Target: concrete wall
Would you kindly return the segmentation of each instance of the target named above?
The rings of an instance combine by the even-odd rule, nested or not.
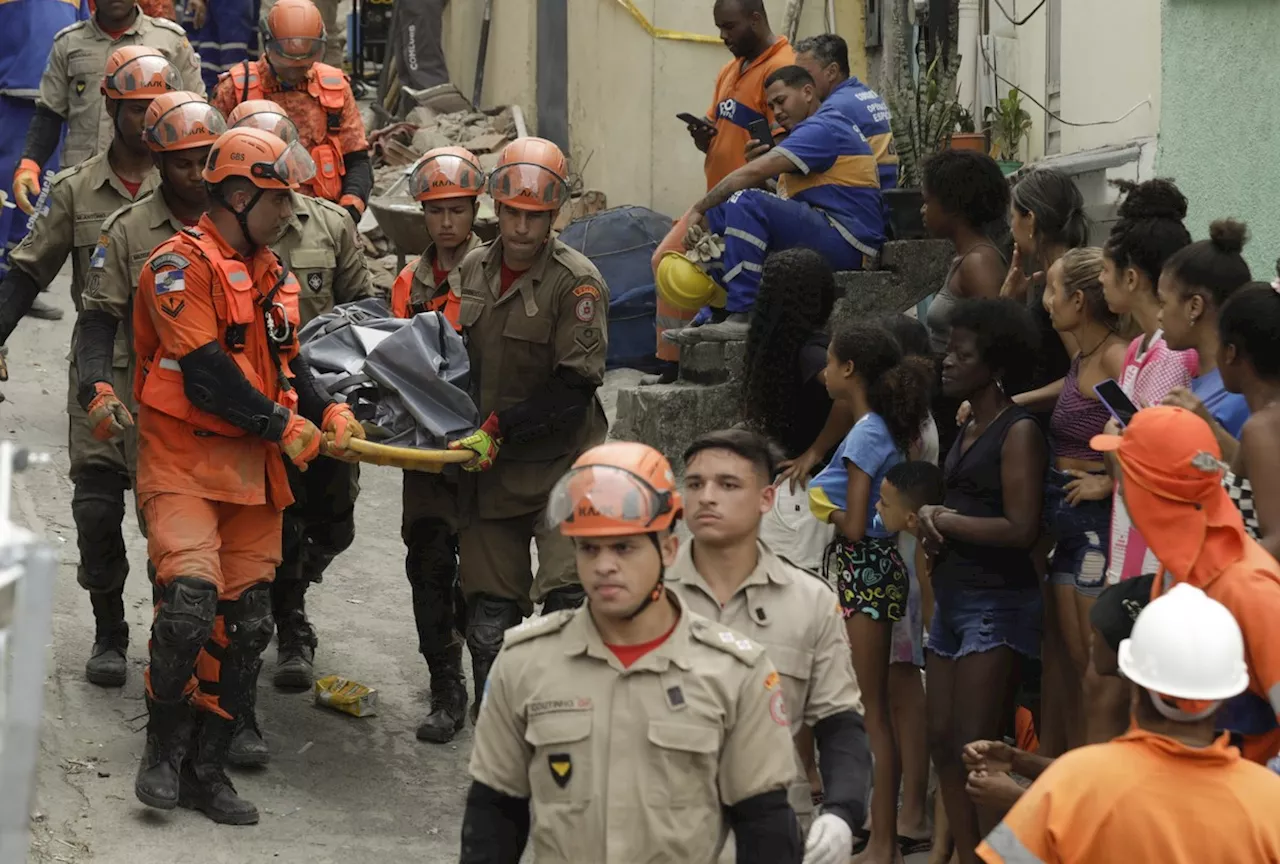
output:
[[[1271,280],[1280,244],[1280,170],[1276,170],[1276,156],[1280,143],[1280,120],[1271,106],[1280,87],[1280,66],[1274,61],[1274,35],[1280,31],[1280,5],[1272,0],[1165,0],[1163,10],[1163,103],[1156,168],[1160,175],[1173,177],[1191,202],[1187,224],[1194,238],[1205,238],[1211,220],[1229,215],[1248,221],[1253,238],[1244,251],[1257,279]]]
[[[1061,99],[1059,115],[1072,122],[1091,122],[1114,119],[1149,97],[1152,105],[1142,107],[1118,124],[1083,127],[1063,126],[1060,152],[1064,154],[1157,134],[1161,91],[1160,0],[1061,0]],[[1015,30],[991,3],[991,34],[1018,38],[1016,76],[1001,72],[1045,105],[1047,58],[1047,6]],[[1033,121],[1029,155],[1038,158],[1044,154],[1046,113],[1024,98],[1023,102]],[[1002,1],[1014,18],[1024,18],[1040,0]],[[1008,89],[1000,84],[1002,95]]]
[[[604,191],[611,205],[640,204],[677,217],[706,189],[700,154],[675,116],[678,112],[705,113],[711,102],[716,74],[730,56],[723,46],[652,38],[617,0],[569,0],[569,115],[572,170],[585,173],[586,186]],[[483,96],[484,104],[521,104],[532,129],[536,129],[536,3],[532,0],[494,0]],[[468,95],[472,92],[483,3],[452,3],[446,8],[444,46],[453,81]],[[656,28],[717,36],[712,15],[713,0],[636,0],[636,6]],[[866,70],[861,0],[836,0],[837,30],[851,42],[851,66]],[[824,32],[824,0],[806,0],[800,23],[800,37]],[[766,0],[771,22],[780,30],[787,0]]]

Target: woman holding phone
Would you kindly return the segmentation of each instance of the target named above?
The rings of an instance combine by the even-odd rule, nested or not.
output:
[[[1044,520],[1055,543],[1048,572],[1055,613],[1045,626],[1056,628],[1072,663],[1066,671],[1067,748],[1079,747],[1086,739],[1087,718],[1084,709],[1082,685],[1088,664],[1091,627],[1089,612],[1104,587],[1113,486],[1101,454],[1093,451],[1089,440],[1102,432],[1111,415],[1093,390],[1099,383],[1120,376],[1128,342],[1118,334],[1120,320],[1107,306],[1100,280],[1104,257],[1100,248],[1090,247],[1067,251],[1048,271],[1045,301],[1054,329],[1077,347],[1049,422],[1049,438],[1052,460],[1045,487]]]

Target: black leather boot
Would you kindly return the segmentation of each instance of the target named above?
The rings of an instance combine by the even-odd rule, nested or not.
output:
[[[127,650],[129,638],[129,628],[125,620],[124,604],[121,591],[105,593],[89,593],[95,619],[95,637],[90,656],[85,667],[85,674],[88,682],[105,687],[121,687],[127,682]]]
[[[239,797],[224,769],[224,763],[236,723],[210,713],[201,713],[196,749],[182,765],[179,805],[185,808],[199,810],[216,823],[231,825],[250,825],[259,822],[259,812],[255,805]]]
[[[179,797],[179,780],[181,765],[191,743],[192,731],[192,710],[185,699],[175,703],[167,703],[147,698],[149,714],[145,747],[135,782],[135,796],[147,806],[168,811],[177,806]]]
[[[252,675],[252,683],[245,697],[245,705],[237,723],[236,729],[228,749],[227,762],[234,767],[264,767],[269,763],[270,755],[256,718],[256,699],[258,678],[263,665],[260,659],[256,662]]]
[[[470,712],[472,722],[476,722],[484,693],[485,684],[490,670],[502,646],[505,631],[519,624],[523,617],[517,601],[485,595],[478,595],[470,599],[469,617],[466,638],[472,660],[474,699]]]
[[[314,681],[314,655],[318,641],[305,613],[305,592],[309,583],[305,581],[273,583],[271,591],[277,638],[277,662],[272,681],[277,688],[292,690],[304,690],[310,688]]]
[[[449,743],[464,724],[466,719],[467,695],[462,667],[462,644],[454,644],[440,653],[426,656],[431,678],[430,712],[427,718],[417,729],[416,736],[420,740],[436,743]]]

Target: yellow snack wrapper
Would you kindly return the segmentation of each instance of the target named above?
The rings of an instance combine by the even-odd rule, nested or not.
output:
[[[316,704],[357,717],[367,717],[376,715],[377,691],[360,683],[334,675],[330,675],[315,681],[315,692]]]

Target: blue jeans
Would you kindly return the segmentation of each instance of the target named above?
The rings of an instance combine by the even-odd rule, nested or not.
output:
[[[1083,501],[1074,506],[1066,502],[1065,485],[1074,479],[1070,474],[1051,468],[1048,473],[1045,488],[1044,519],[1047,529],[1055,541],[1049,568],[1049,581],[1053,584],[1074,586],[1078,593],[1096,598],[1106,586],[1105,581],[1112,503],[1112,499]]]
[[[973,589],[934,582],[935,604],[932,624],[927,637],[927,650],[947,659],[955,659],[971,654],[989,651],[999,647],[1008,647],[1029,658],[1039,658],[1042,628],[1043,600],[1039,586],[1017,589]]]
[[[864,266],[864,255],[847,241],[822,213],[798,201],[783,199],[764,191],[752,189],[737,192],[724,203],[710,209],[706,212],[707,228],[724,239],[723,270],[712,274],[728,293],[725,311],[732,313],[747,312],[752,308],[758,289],[764,261],[768,253],[798,247],[810,248],[822,255],[834,270],[861,270]]]

